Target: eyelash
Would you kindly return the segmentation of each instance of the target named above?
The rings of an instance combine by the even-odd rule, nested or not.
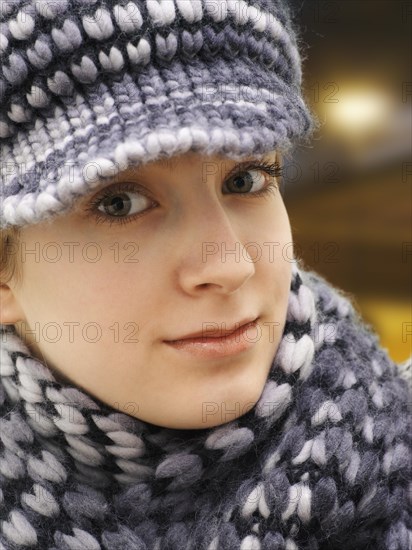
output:
[[[98,223],[109,223],[109,225],[116,224],[122,225],[133,221],[151,209],[151,207],[138,214],[122,217],[111,217],[100,213],[97,208],[103,200],[112,196],[119,192],[136,192],[137,188],[136,184],[131,182],[119,182],[100,194],[92,200],[87,207],[86,211],[91,213],[96,219]],[[270,176],[270,180],[264,188],[259,191],[251,193],[232,193],[242,198],[255,198],[268,196],[277,190],[278,186],[274,179],[282,175],[282,168],[277,161],[270,163],[264,160],[259,162],[251,162],[247,164],[238,166],[235,172],[229,175],[229,179],[244,172],[253,171],[264,171]],[[150,199],[140,188],[137,192]]]

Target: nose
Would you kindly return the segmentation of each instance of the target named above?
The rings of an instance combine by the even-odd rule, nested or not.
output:
[[[181,287],[187,294],[196,295],[206,292],[213,292],[219,294],[231,294],[243,286],[246,282],[255,272],[255,265],[246,248],[239,238],[241,226],[240,214],[233,213],[231,216],[218,201],[209,201],[190,213],[181,227],[182,244],[179,248],[179,283]]]

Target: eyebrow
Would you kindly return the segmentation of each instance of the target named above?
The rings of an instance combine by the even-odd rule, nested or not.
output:
[[[169,157],[158,159],[157,163],[163,168],[172,166],[171,167],[175,168],[182,164],[183,160],[181,157],[175,156],[171,156],[173,157]]]
[[[273,155],[277,156],[275,151],[271,151],[259,154],[249,155],[245,157],[238,160],[227,158],[228,159],[223,158],[223,161],[226,160],[234,162],[236,166],[236,164],[242,164],[249,161],[258,160],[262,160],[273,156]],[[181,165],[184,160],[181,156],[174,156],[170,157],[162,158],[156,161],[159,166],[163,168],[170,167],[174,169]],[[205,158],[213,158],[211,156]],[[210,162],[210,160],[207,161]]]

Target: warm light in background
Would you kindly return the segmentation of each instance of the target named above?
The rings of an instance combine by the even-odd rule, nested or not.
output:
[[[327,104],[327,109],[325,114],[328,122],[334,125],[339,132],[346,132],[354,135],[367,132],[371,130],[375,130],[385,124],[390,114],[390,103],[387,96],[380,92],[373,89],[349,89],[340,91],[338,102]]]
[[[411,116],[412,93],[411,62],[411,21],[410,2],[387,0],[368,1],[290,0],[303,22],[303,39],[309,47],[304,69],[306,97],[319,120],[320,127],[311,145],[302,147],[291,162],[300,169],[286,171],[287,207],[293,223],[295,239],[307,264],[338,287],[352,293],[365,320],[377,331],[383,347],[387,348],[395,361],[403,361],[412,356],[412,248],[412,185],[412,165],[410,153],[412,149]]]

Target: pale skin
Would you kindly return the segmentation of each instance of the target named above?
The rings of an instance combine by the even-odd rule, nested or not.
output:
[[[286,318],[293,252],[283,253],[292,242],[289,218],[275,177],[258,168],[243,170],[233,174],[241,162],[220,156],[206,157],[196,153],[187,153],[171,160],[176,164],[156,162],[121,172],[112,183],[106,182],[78,200],[69,214],[62,214],[51,221],[22,228],[20,240],[26,249],[40,252],[20,256],[21,281],[12,280],[0,287],[0,323],[13,325],[35,355],[52,369],[57,379],[71,383],[118,410],[159,426],[181,429],[201,429],[224,424],[248,412],[259,399],[281,338]],[[182,355],[164,342],[204,329],[207,323],[226,328],[245,318],[259,315],[258,328],[248,331],[248,336],[256,342],[251,348],[238,354],[211,360],[198,360]],[[276,185],[264,196],[252,196],[253,192],[266,188],[270,181]],[[263,156],[267,163],[276,162],[276,151]],[[236,191],[233,180],[243,185],[244,192]],[[102,193],[111,190],[110,198],[103,201]],[[259,161],[260,157],[248,157],[247,161]],[[101,217],[95,218],[90,207]],[[118,209],[114,215],[113,199]]]

